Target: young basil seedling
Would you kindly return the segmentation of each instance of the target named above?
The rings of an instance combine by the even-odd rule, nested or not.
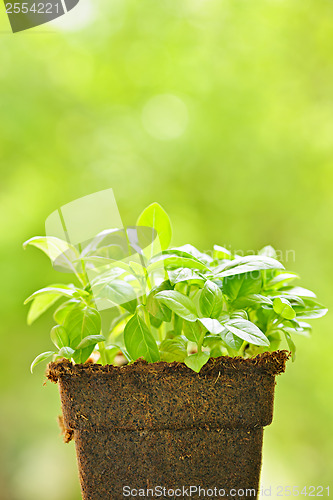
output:
[[[62,265],[73,274],[76,284],[53,284],[32,294],[24,303],[31,303],[28,318],[29,325],[56,303],[61,301],[53,315],[56,324],[50,334],[54,348],[37,356],[31,365],[31,369],[46,359],[64,357],[76,363],[84,363],[90,358],[105,364],[121,364],[142,358],[149,362],[182,362],[198,373],[209,358],[223,355],[249,357],[265,351],[276,351],[284,341],[295,359],[294,335],[309,335],[311,327],[304,319],[317,318],[326,315],[327,309],[318,302],[314,293],[309,290],[292,285],[292,281],[299,278],[296,274],[285,270],[272,247],[265,247],[256,255],[241,257],[215,244],[212,254],[204,253],[189,244],[176,248],[169,248],[172,232],[169,217],[160,205],[153,203],[142,212],[136,226],[151,227],[158,237],[139,254],[139,259],[116,260],[114,244],[100,235],[84,248],[78,248],[54,237],[35,237],[27,241],[24,246],[35,246],[48,255],[51,260],[61,258]],[[109,328],[102,332],[102,317],[104,308],[112,315]]]

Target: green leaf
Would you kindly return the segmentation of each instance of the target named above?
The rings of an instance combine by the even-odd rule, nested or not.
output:
[[[107,278],[103,278],[99,281],[94,281],[94,285],[92,287],[92,291],[95,299],[106,299],[110,301],[114,305],[120,305],[130,311],[128,312],[134,313],[137,305],[137,297],[135,292],[132,286],[125,281],[120,280],[116,279],[111,280]]]
[[[158,329],[161,325],[163,321],[162,320],[157,318],[150,313],[149,314],[149,318],[151,326]],[[171,316],[171,311],[166,308],[170,314]]]
[[[185,336],[189,341],[193,342],[198,343],[201,337],[203,331],[198,321],[193,322],[185,321],[184,320],[183,327],[183,332]]]
[[[171,362],[177,361],[182,363],[187,355],[187,345],[186,341],[179,336],[173,339],[164,339],[161,343],[159,347],[161,359],[162,361]]]
[[[100,334],[98,335],[90,335],[84,338],[79,344],[76,349],[78,350],[80,349],[84,349],[93,345],[94,346],[98,343],[106,340],[104,336]]]
[[[209,255],[198,250],[197,248],[190,244],[186,244],[179,247],[175,247],[170,251],[175,251],[182,252],[184,256],[185,252],[187,255],[189,254],[194,258],[204,263],[211,263],[214,259]]]
[[[150,314],[159,320],[166,322],[170,322],[172,314],[170,309],[161,302],[156,299],[156,294],[162,291],[172,289],[172,288],[168,280],[163,282],[158,286],[153,288],[147,296],[147,300],[146,307]]]
[[[202,254],[201,252],[191,245],[185,245],[180,247],[173,247],[169,249],[165,250],[158,254],[154,256],[151,260],[153,262],[156,260],[160,260],[162,256],[171,256],[173,257],[177,256],[186,259],[194,260],[200,264],[203,264],[202,259],[203,255],[205,259],[207,254]]]
[[[59,294],[50,294],[46,295],[39,295],[34,298],[29,310],[27,318],[27,324],[30,325],[45,312],[56,302],[59,300],[60,296]]]
[[[74,358],[75,354],[75,350],[67,346],[63,347],[62,347],[57,354],[60,357],[64,357],[68,359]]]
[[[232,349],[236,351],[238,351],[241,347],[243,343],[243,339],[236,335],[232,332],[226,328],[224,328],[222,332],[221,331],[220,336],[226,345]]]
[[[272,289],[270,288],[279,289],[284,286],[285,286],[286,283],[299,278],[299,277],[296,273],[292,273],[288,272],[290,273],[282,273],[278,274],[268,282],[265,286],[266,289]]]
[[[159,361],[160,358],[158,348],[155,340],[151,332],[140,316],[136,313],[127,323],[124,330],[124,340],[127,351],[133,360],[140,358],[142,358],[149,362],[154,362]]]
[[[295,318],[296,317],[296,313],[293,309],[290,303],[287,299],[281,298],[277,297],[279,298],[274,299],[273,304],[273,308],[276,314],[277,314],[286,319],[291,320]]]
[[[298,311],[295,307],[295,311],[297,315],[297,318],[302,319],[313,319],[320,318],[324,316],[325,316],[329,309],[325,308],[305,309],[302,311]]]
[[[222,310],[223,301],[222,297],[222,293],[219,287],[213,281],[207,280],[201,293],[199,301],[200,309],[203,315],[207,317],[216,318],[219,316]]]
[[[240,297],[252,294],[259,294],[261,290],[262,284],[262,279],[260,271],[256,271],[251,273],[246,273],[228,277],[225,277],[223,283],[223,293],[227,295],[230,300],[233,301]]]
[[[241,310],[236,310],[231,313],[230,315],[230,319],[239,319],[237,318],[248,320],[248,315],[246,310],[239,309]]]
[[[68,334],[66,330],[63,326],[59,325],[55,325],[51,330],[50,335],[52,341],[55,346],[59,349],[63,347],[69,346],[69,342],[70,343]]]
[[[292,361],[295,361],[296,355],[296,347],[292,339],[290,334],[287,330],[283,329],[287,343],[292,355]]]
[[[73,308],[68,314],[65,319],[64,326],[69,336],[70,342],[70,347],[76,350],[81,341],[86,337],[90,335],[99,335],[101,328],[101,318],[99,312],[91,307],[87,306],[83,308]],[[93,349],[91,346],[86,348],[75,351],[74,360],[77,363],[84,363],[91,353]]]
[[[270,245],[268,245],[264,247],[258,252],[259,255],[275,259],[277,258],[277,253],[275,249]]]
[[[96,256],[88,256],[78,260],[93,264],[94,264],[97,269],[101,267],[102,268],[107,268],[107,271],[103,272],[101,276],[108,275],[112,275],[112,270],[115,269],[118,275],[118,269],[122,269],[128,273],[129,275],[133,275],[133,270],[130,265],[124,262],[106,257]],[[100,276],[97,275],[96,280],[100,279]],[[91,282],[94,283],[95,279]]]
[[[274,259],[267,257],[251,255],[252,256],[240,257],[228,263],[222,265],[224,266],[218,266],[215,271],[215,277],[223,277],[246,273],[260,270],[273,269],[284,269],[284,266],[278,261]]]
[[[203,342],[203,346],[208,347],[210,351],[210,357],[217,357],[221,356],[226,353],[225,352],[225,346],[220,336],[221,335],[208,335],[210,334],[206,335]]]
[[[187,356],[184,361],[187,367],[198,373],[199,373],[202,367],[206,364],[210,357],[209,353],[203,352],[198,352],[198,353]]]
[[[54,320],[59,324],[63,324],[68,313],[74,308],[81,308],[85,307],[84,303],[80,301],[75,299],[71,299],[71,300],[65,302],[60,305],[56,310],[53,315]]]
[[[163,267],[166,271],[173,270],[179,268],[190,268],[199,270],[208,271],[209,270],[206,265],[197,260],[190,258],[186,258],[178,256],[161,255],[161,257],[153,261],[152,263],[148,265],[147,270],[148,274],[149,274],[158,269],[163,269]]]
[[[254,308],[259,307],[264,304],[264,305],[273,306],[273,301],[269,298],[260,294],[251,294],[241,297],[240,297],[233,302],[233,307],[240,308],[244,308],[249,307]]]
[[[30,367],[30,370],[32,374],[34,369],[36,365],[50,357],[56,353],[53,351],[48,351],[38,355],[33,361]]]
[[[285,294],[282,288],[281,290],[273,292],[269,292],[269,297],[272,299],[279,298],[284,299],[288,301],[292,307],[296,306],[300,306],[304,309],[306,307],[304,301],[301,297],[289,294]]]
[[[283,293],[286,294],[296,295],[302,298],[307,297],[312,298],[316,298],[316,297],[315,293],[310,290],[306,289],[302,287],[293,287],[289,286],[291,287],[284,287],[283,289]]]
[[[43,251],[57,267],[63,267],[69,270],[74,273],[77,271],[74,262],[79,256],[79,254],[73,245],[70,244],[65,241],[55,237],[38,236],[28,239],[23,245],[24,249],[29,245],[34,246]]]
[[[220,334],[225,328],[220,323],[217,319],[207,318],[199,318],[199,322],[204,326],[206,330],[213,334]]]
[[[155,297],[158,300],[172,311],[182,318],[188,321],[196,321],[198,316],[196,310],[195,305],[192,300],[188,297],[174,290],[168,291],[162,291],[156,294]]]
[[[26,304],[38,297],[42,295],[51,295],[55,297],[57,295],[59,299],[62,295],[63,296],[71,298],[79,295],[77,289],[74,289],[76,288],[65,285],[51,285],[49,286],[41,289],[35,292],[27,298],[24,302],[24,304]],[[87,295],[89,294],[85,292],[86,296]]]
[[[168,271],[168,276],[170,281],[173,285],[180,282],[184,282],[184,281],[192,285],[196,284],[200,286],[205,282],[204,278],[198,274],[192,269],[188,268],[182,268],[182,267],[177,269]]]
[[[298,305],[294,306],[295,311],[298,319],[311,319],[323,317],[327,312],[329,310],[315,299],[311,297],[303,297],[304,306],[302,307]]]
[[[238,337],[254,345],[261,346],[269,346],[269,341],[265,335],[255,324],[250,321],[242,319],[232,319],[223,325],[232,333]]]
[[[182,334],[183,324],[184,320],[176,314],[174,314],[174,331],[176,335],[180,335]]]
[[[156,232],[159,238],[160,246],[162,250],[166,249],[170,244],[172,235],[172,231],[171,224],[169,218],[167,214],[161,206],[157,203],[152,203],[142,212],[137,221],[137,226],[145,226],[153,228]],[[152,248],[152,256],[155,253]]]
[[[228,259],[228,260],[232,259],[232,255],[230,251],[225,248],[218,245],[214,245],[214,254],[213,252],[214,259],[222,260],[224,259]]]

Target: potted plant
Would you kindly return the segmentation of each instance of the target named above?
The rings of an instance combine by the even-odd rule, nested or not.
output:
[[[189,245],[170,249],[171,227],[168,215],[156,202],[144,210],[133,229],[104,231],[79,248],[57,238],[35,237],[25,243],[39,248],[75,274],[77,284],[51,285],[32,294],[26,301],[31,304],[27,319],[30,324],[51,306],[62,299],[53,315],[56,324],[50,332],[55,349],[38,355],[31,367],[48,358],[54,357],[47,370],[47,378],[59,384],[63,416],[62,422],[66,441],[75,440],[83,499],[118,499],[128,496],[177,497],[228,496],[257,496],[260,472],[263,428],[272,422],[275,376],[284,371],[287,357],[295,358],[294,336],[309,335],[311,327],[305,320],[323,316],[327,311],[317,300],[313,292],[292,284],[298,275],[285,270],[272,247],[267,246],[256,255],[239,256],[216,244],[213,251],[204,253]]]

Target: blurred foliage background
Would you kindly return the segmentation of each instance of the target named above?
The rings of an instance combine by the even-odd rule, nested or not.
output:
[[[332,244],[333,188],[333,8],[332,0],[144,0],[80,0],[79,5],[63,18],[38,28],[13,35],[3,7],[0,17],[1,40],[0,61],[1,259],[1,329],[0,500],[76,500],[80,498],[73,444],[63,445],[56,420],[60,407],[57,387],[44,382],[42,366],[31,377],[28,366],[37,353],[50,349],[50,314],[27,328],[24,299],[35,290],[65,277],[54,271],[46,257],[33,248],[23,251],[22,242],[33,235],[45,234],[44,221],[51,212],[67,202],[93,192],[113,187],[124,224],[134,224],[138,213],[153,200],[161,203],[173,220],[175,246],[189,242],[206,251],[215,243],[236,249],[257,250],[268,243],[283,251],[294,250],[296,259],[285,264],[301,276],[303,285],[316,291],[320,299],[332,310],[333,274]],[[297,359],[278,380],[274,423],[265,431],[262,485],[333,486],[332,314],[315,322],[313,339],[297,338]]]

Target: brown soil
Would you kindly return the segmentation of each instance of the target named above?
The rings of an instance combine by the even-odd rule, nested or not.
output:
[[[177,487],[195,485],[207,488],[258,488],[260,471],[263,427],[272,422],[275,375],[283,372],[289,355],[288,351],[279,351],[272,353],[264,353],[249,359],[224,357],[211,359],[198,375],[181,363],[157,363],[149,364],[141,360],[129,365],[118,367],[92,364],[74,365],[67,360],[49,364],[47,378],[59,383],[65,429],[67,440],[73,435],[75,440],[83,500],[119,500],[124,498],[122,489],[126,484],[132,488],[144,488],[158,486]],[[193,494],[192,499],[203,498]]]

